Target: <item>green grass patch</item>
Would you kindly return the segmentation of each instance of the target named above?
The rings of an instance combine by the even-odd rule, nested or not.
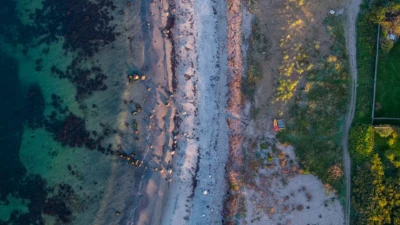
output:
[[[400,117],[400,45],[398,41],[394,46],[388,54],[380,54],[379,60],[377,80],[376,89],[376,98],[375,117]]]
[[[349,98],[350,94],[350,76],[348,72],[348,60],[345,45],[344,31],[342,25],[342,20],[337,17],[329,17],[325,22],[327,28],[335,42],[331,47],[331,55],[320,60],[320,62],[316,63],[313,69],[305,73],[305,78],[306,84],[304,89],[295,97],[296,101],[292,106],[290,118],[287,122],[287,129],[278,133],[278,138],[283,142],[288,142],[294,146],[298,157],[303,168],[318,176],[323,182],[329,184],[342,194],[344,189],[343,179],[334,179],[329,172],[330,168],[335,165],[342,167],[342,155],[341,140],[343,136],[343,126]]]
[[[257,52],[264,55],[266,60],[269,56],[269,50],[270,46],[268,41],[266,37],[262,33],[257,19],[255,19],[252,24],[252,35],[250,41],[248,52],[247,65],[248,67],[246,76],[242,78],[242,92],[246,97],[252,101],[254,101],[254,97],[257,83],[262,79],[263,75],[262,68],[259,62],[254,58],[253,54]]]
[[[373,124],[376,125],[387,125],[389,124],[395,126],[400,126],[400,120],[383,119],[378,119],[380,120],[375,119]]]
[[[366,14],[368,11],[368,1],[362,4],[361,7],[357,22],[357,67],[358,71],[356,109],[354,118],[353,123],[357,124],[361,123],[365,123],[370,124],[372,120],[373,83],[374,79],[375,58],[376,46],[376,42],[377,26],[369,21],[366,20]]]
[[[256,83],[262,79],[262,69],[259,63],[250,56],[248,58],[248,66],[247,75],[246,77],[242,77],[243,82],[242,83],[242,93],[248,98],[252,101],[254,101],[254,97],[256,88]]]

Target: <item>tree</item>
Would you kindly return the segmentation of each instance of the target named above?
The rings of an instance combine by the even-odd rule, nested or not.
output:
[[[356,224],[364,225],[375,224],[381,224],[390,223],[391,219],[390,214],[390,210],[388,210],[388,201],[384,193],[385,187],[383,182],[384,180],[384,172],[382,162],[377,154],[374,154],[369,162],[364,163],[364,166],[358,169],[355,176],[353,178],[353,193],[352,197],[353,205],[356,210],[357,215],[356,218]]]
[[[390,30],[396,34],[400,34],[400,3],[391,2],[386,6],[382,6],[373,8],[370,13],[367,14],[367,18],[371,21],[375,23],[380,24],[384,30]]]

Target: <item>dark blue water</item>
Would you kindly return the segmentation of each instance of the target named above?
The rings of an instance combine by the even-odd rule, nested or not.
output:
[[[1,189],[0,196],[1,201],[5,201],[7,195],[17,188],[21,178],[25,175],[26,171],[19,161],[19,149],[20,147],[23,129],[23,122],[22,117],[17,113],[22,109],[23,101],[23,92],[18,76],[18,66],[16,61],[3,53],[0,59],[0,67],[1,73],[0,80],[1,84],[6,84],[1,89],[1,93],[0,104],[4,107],[0,112],[0,147],[1,145],[0,154],[0,172],[1,176],[0,185]]]

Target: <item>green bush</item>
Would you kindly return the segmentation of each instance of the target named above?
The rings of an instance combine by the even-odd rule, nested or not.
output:
[[[349,141],[349,151],[353,160],[354,161],[358,164],[360,164],[370,158],[373,148],[373,139],[374,131],[372,125],[363,124],[362,125],[358,125],[351,128],[350,132]]]
[[[267,158],[268,162],[271,162],[273,159],[273,157],[271,153],[268,153],[268,160]]]
[[[391,127],[376,127],[375,130],[375,132],[379,134],[379,136],[384,138],[390,136],[394,131],[395,130]]]
[[[261,149],[268,149],[269,147],[270,146],[266,143],[262,143],[260,146]]]
[[[394,45],[393,41],[385,38],[384,37],[381,41],[381,47],[382,51],[384,54],[388,54],[393,47]]]

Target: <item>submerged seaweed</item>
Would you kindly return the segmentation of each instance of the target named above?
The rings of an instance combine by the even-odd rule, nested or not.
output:
[[[115,41],[119,34],[115,30],[116,26],[111,23],[114,18],[109,13],[117,8],[111,0],[99,0],[95,2],[88,0],[73,1],[43,0],[43,8],[35,10],[30,16],[33,25],[23,25],[16,17],[13,24],[2,24],[0,21],[0,31],[5,31],[1,33],[9,34],[12,29],[14,38],[9,39],[24,46],[23,53],[26,55],[29,49],[44,44],[50,45],[50,44],[62,41],[65,52],[72,52],[74,56],[70,66],[64,71],[60,70],[54,65],[50,71],[61,79],[67,79],[74,84],[77,90],[76,98],[79,102],[97,91],[104,91],[108,87],[103,83],[107,77],[102,71],[100,67],[93,66],[89,69],[84,69],[80,67],[81,63],[85,62],[103,47]],[[42,59],[40,58],[35,61],[36,66],[35,69],[38,72],[43,70]],[[46,55],[49,51],[48,48],[43,50]]]
[[[61,79],[67,79],[75,85],[77,92],[75,98],[78,101],[80,101],[92,94],[96,91],[103,91],[107,89],[107,85],[103,83],[107,77],[103,72],[100,67],[93,66],[89,69],[85,69],[79,68],[79,61],[76,57],[64,72],[56,67],[57,66],[52,66],[51,70],[52,74],[57,76]]]
[[[12,224],[17,225],[44,225],[43,214],[54,216],[58,220],[65,223],[71,222],[71,210],[68,203],[73,195],[65,193],[49,196],[54,188],[50,188],[42,177],[36,174],[29,174],[20,160],[20,147],[22,139],[23,123],[26,122],[28,126],[35,128],[39,127],[42,122],[44,103],[43,97],[39,86],[34,85],[29,88],[28,95],[24,100],[23,91],[18,76],[18,68],[15,60],[2,54],[0,54],[0,67],[4,73],[0,78],[0,83],[5,84],[2,89],[2,94],[4,97],[0,98],[0,105],[7,106],[5,110],[1,110],[0,121],[0,156],[0,202],[5,205],[9,204],[7,197],[12,196],[16,198],[22,199],[28,202],[28,212],[24,213],[14,210],[7,221],[0,221],[0,225]],[[54,207],[54,201],[58,204],[53,210],[49,210]],[[69,188],[67,191],[72,194],[73,190]]]
[[[91,150],[96,149],[96,141],[90,137],[90,132],[86,130],[86,125],[84,120],[71,113],[62,121],[58,120],[54,120],[50,121],[46,120],[45,123],[46,130],[53,134],[53,138],[64,146],[75,147],[81,147],[79,148],[85,147]]]
[[[41,90],[39,86],[37,85],[33,85],[29,87],[29,89],[26,99],[25,97],[24,107],[22,111],[23,116],[26,123],[30,128],[35,129],[41,127],[42,127],[44,118],[43,113],[44,113],[45,103],[43,95]]]
[[[134,154],[128,155],[123,153],[122,149],[114,150],[112,145],[103,146],[104,135],[110,134],[110,128],[106,128],[102,131],[87,131],[85,120],[70,112],[59,95],[55,93],[51,96],[50,102],[45,102],[45,98],[39,85],[30,83],[32,79],[23,80],[26,87],[21,86],[18,76],[18,63],[0,52],[0,66],[2,70],[0,81],[6,87],[1,90],[0,105],[5,106],[5,110],[1,111],[0,120],[0,186],[0,204],[5,205],[10,204],[8,197],[21,199],[28,209],[25,213],[14,209],[7,221],[0,221],[0,225],[10,224],[19,225],[44,225],[46,221],[45,217],[50,217],[54,224],[73,224],[73,214],[86,208],[86,200],[79,197],[69,184],[64,183],[51,185],[39,174],[33,174],[25,168],[20,155],[20,149],[25,126],[34,129],[42,127],[51,134],[53,139],[65,146],[99,151],[104,154],[118,156],[130,163],[140,167],[143,162],[136,159]],[[24,60],[31,60],[34,66],[30,69],[34,76],[51,73],[59,79],[66,79],[76,87],[76,100],[83,107],[83,100],[97,91],[103,91],[107,89],[106,81],[107,76],[100,67],[93,63],[92,57],[105,46],[113,42],[119,34],[115,30],[116,26],[112,22],[113,18],[111,14],[116,8],[112,0],[74,0],[70,1],[48,0],[41,1],[41,8],[34,11],[19,12],[16,8],[16,0],[5,0],[0,11],[0,34],[2,39],[8,47],[22,50]],[[55,43],[62,43],[65,54],[73,57],[70,65],[64,70],[62,66],[54,65],[49,72],[47,65],[51,62],[47,56]],[[23,24],[18,16],[30,13],[31,25]],[[81,176],[81,172],[68,165],[68,170],[72,175]],[[53,157],[58,153],[54,150],[49,150],[49,155]],[[46,151],[46,148],[28,149],[35,151]],[[49,111],[51,115],[45,115],[47,111],[49,106],[54,108]],[[43,47],[38,56],[36,50]],[[37,129],[30,138],[36,136]]]
[[[95,2],[87,0],[83,1],[79,0],[66,1],[52,0],[43,0],[43,9],[37,9],[33,15],[32,13],[30,18],[34,20],[35,28],[41,37],[39,43],[45,43],[49,44],[64,39],[64,44],[63,46],[66,51],[78,51],[85,56],[92,56],[102,47],[116,40],[115,25],[109,25],[114,18],[109,15],[109,9],[113,10],[117,9],[112,0],[99,0]]]

